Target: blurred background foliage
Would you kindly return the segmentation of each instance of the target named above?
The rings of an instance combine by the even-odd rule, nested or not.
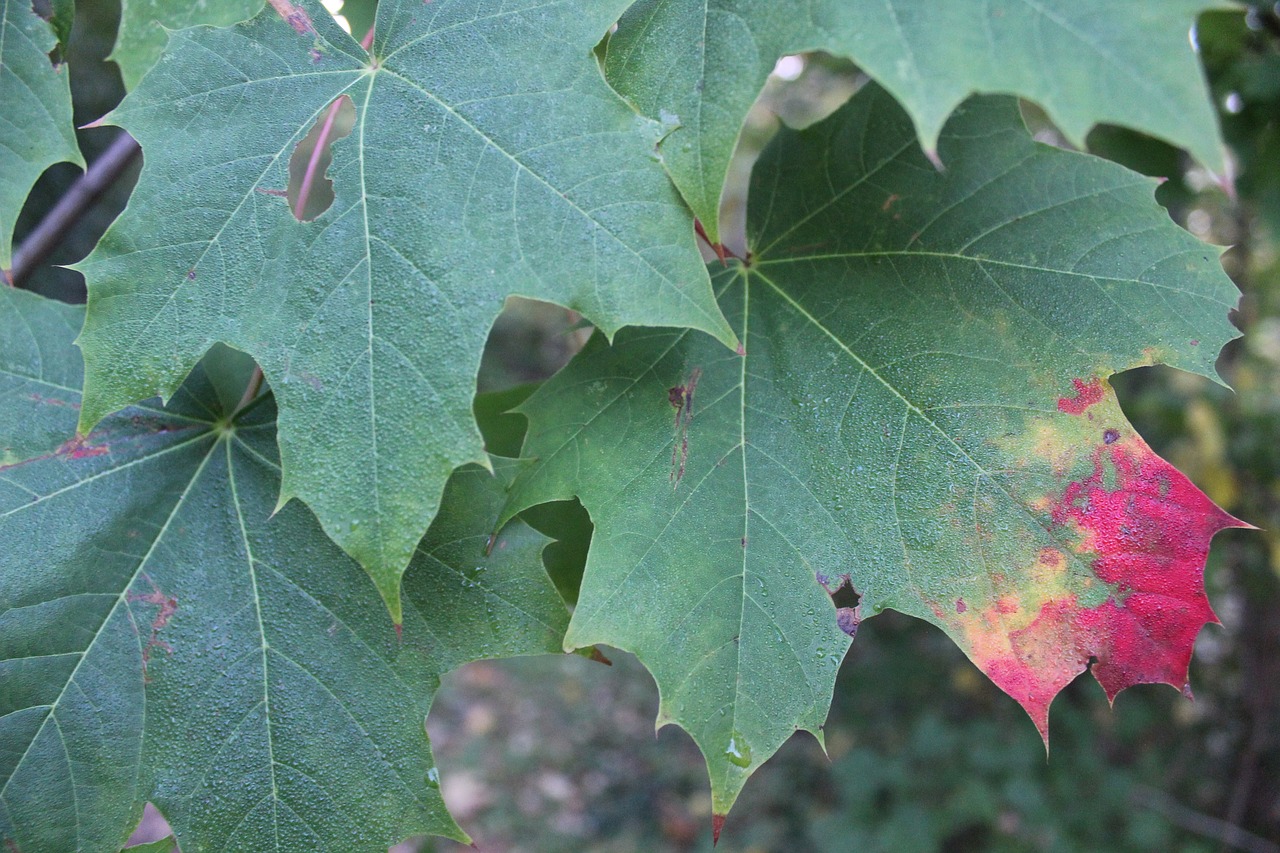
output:
[[[796,737],[752,780],[731,815],[719,848],[732,851],[1280,851],[1280,2],[1204,14],[1194,34],[1236,167],[1231,194],[1177,149],[1128,131],[1102,126],[1087,139],[1091,151],[1163,180],[1156,194],[1174,219],[1202,238],[1227,247],[1222,263],[1244,293],[1235,321],[1246,337],[1226,347],[1218,368],[1232,390],[1161,367],[1116,376],[1121,401],[1143,436],[1218,502],[1262,531],[1227,531],[1216,539],[1206,574],[1210,595],[1223,624],[1202,631],[1192,669],[1194,704],[1166,687],[1142,686],[1122,693],[1112,710],[1093,680],[1080,677],[1054,704],[1049,759],[1031,722],[931,626],[890,613],[865,623],[842,669],[826,733],[829,761],[811,738]],[[448,803],[484,851],[709,851],[710,800],[702,758],[687,736],[671,728],[652,734],[658,698],[650,678],[632,657],[606,649],[615,664],[609,669],[580,656],[472,664],[447,678],[428,723]],[[513,298],[493,329],[479,380],[479,390],[501,392],[477,401],[492,450],[514,453],[523,419],[500,415],[569,358],[585,340],[579,318],[560,308]],[[730,248],[742,252],[747,180],[755,157],[780,124],[810,124],[838,106],[864,81],[853,66],[820,54],[783,58],[746,122],[723,205]],[[119,16],[118,0],[80,0],[67,56],[79,125],[104,116],[124,94],[109,55]],[[126,203],[138,163],[80,221],[26,286],[57,298],[82,302],[85,288],[78,274],[55,266],[82,258]],[[586,513],[572,501],[531,511],[531,523],[562,540],[545,557],[559,588],[572,603],[591,531]],[[79,175],[75,166],[52,167],[37,185],[18,222],[18,243]],[[371,24],[375,0],[329,0],[360,36]],[[80,130],[80,145],[91,162],[111,143],[116,128]],[[1043,142],[1062,144],[1043,114],[1028,104],[1027,123]],[[427,839],[402,848],[443,851],[466,848]],[[164,834],[162,821],[152,814],[137,841]]]

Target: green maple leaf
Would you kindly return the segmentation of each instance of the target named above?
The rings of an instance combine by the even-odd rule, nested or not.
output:
[[[222,0],[200,3],[189,0],[121,0],[120,22],[116,42],[108,59],[118,64],[126,90],[132,90],[159,58],[168,40],[168,31],[200,25],[225,26],[249,19],[263,7],[263,0]]]
[[[653,673],[661,694],[658,724],[674,722],[689,730],[707,758],[716,815],[725,815],[748,776],[797,728],[821,735],[838,667],[860,620],[889,607],[938,625],[1000,686],[1021,702],[1044,734],[1050,699],[1089,662],[1110,696],[1133,682],[1185,683],[1193,637],[1212,616],[1201,579],[1212,533],[1236,523],[1147,447],[1122,414],[1106,378],[1115,371],[1160,362],[1210,376],[1220,347],[1235,334],[1226,317],[1238,294],[1219,266],[1216,252],[1177,227],[1151,198],[1156,183],[1108,162],[1032,143],[1011,98],[974,99],[959,109],[939,140],[948,171],[939,175],[920,153],[911,121],[890,95],[871,84],[830,119],[804,132],[783,131],[760,158],[751,187],[748,265],[736,264],[713,277],[723,309],[746,348],[739,357],[696,331],[625,331],[609,346],[601,337],[519,408],[531,421],[523,454],[537,461],[517,479],[506,512],[577,494],[597,526],[565,647],[604,643],[635,652]],[[861,600],[832,604],[846,581]]]
[[[3,106],[3,117],[0,121],[0,275],[10,267],[13,232],[21,207],[35,182],[49,166],[63,161],[85,166],[74,133],[68,71],[64,65],[52,65],[48,55],[59,43],[49,23],[38,17],[27,0],[3,0],[0,10],[0,102]]]
[[[1211,0],[1147,0],[1119,5],[1103,0],[1001,0],[977,5],[967,0],[889,0],[877,3],[818,0],[798,5],[767,0],[639,0],[626,14],[608,44],[605,68],[611,84],[647,115],[664,121],[673,131],[660,147],[673,179],[714,241],[718,240],[718,206],[733,147],[744,118],[776,60],[784,54],[821,49],[851,59],[898,98],[911,115],[925,150],[933,152],[947,115],[964,99],[975,92],[1010,92],[1042,103],[1070,140],[1080,146],[1090,128],[1101,121],[1127,126],[1183,146],[1214,172],[1225,173],[1224,151],[1207,87],[1187,35],[1200,10],[1222,7]]]
[[[128,209],[82,266],[89,288],[88,320],[80,341],[88,365],[82,429],[130,401],[170,393],[214,341],[251,353],[265,369],[279,401],[284,501],[298,496],[310,505],[331,537],[370,571],[397,621],[399,576],[434,513],[443,484],[455,466],[487,460],[469,407],[487,329],[508,295],[517,293],[574,307],[610,333],[626,324],[691,326],[737,345],[714,300],[685,209],[653,154],[657,126],[634,114],[603,82],[590,50],[626,3],[518,2],[495,10],[468,2],[381,2],[371,57],[318,6],[278,1],[252,21],[227,29],[198,28],[174,33],[166,56],[111,117],[139,139],[147,162]],[[355,102],[356,128],[333,148],[334,205],[313,223],[297,223],[281,198],[293,147],[340,95]]]
[[[25,851],[118,850],[149,800],[163,811],[184,850],[384,850],[408,835],[427,833],[463,838],[441,801],[423,723],[441,674],[470,660],[558,650],[568,615],[539,560],[546,538],[522,525],[502,534],[488,558],[483,549],[503,495],[501,482],[476,465],[458,471],[449,481],[440,511],[405,575],[403,633],[396,631],[366,574],[327,538],[309,511],[296,502],[272,514],[279,486],[273,405],[268,396],[231,418],[252,362],[223,348],[211,353],[163,409],[145,404],[111,416],[89,435],[74,438],[80,361],[70,341],[84,311],[0,287],[0,391],[11,415],[0,429],[6,460],[0,473],[0,639],[0,843]]]

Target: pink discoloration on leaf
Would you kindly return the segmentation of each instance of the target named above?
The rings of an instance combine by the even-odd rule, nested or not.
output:
[[[76,460],[100,456],[110,451],[107,444],[92,445],[88,444],[88,438],[83,436],[77,436],[61,445],[54,454]]]
[[[153,590],[148,594],[128,593],[127,601],[155,605],[158,609],[151,623],[149,638],[142,651],[142,659],[144,680],[150,680],[147,672],[152,648],[160,648],[169,653],[173,652],[171,646],[159,637],[159,632],[165,628],[178,608],[178,600],[164,594],[149,577],[144,575]]]
[[[78,460],[100,456],[109,452],[109,446],[105,444],[92,445],[88,443],[88,437],[82,436],[77,436],[65,442],[52,452],[38,455],[9,465],[0,466],[0,472],[23,465],[59,458]],[[74,405],[52,400],[41,400],[41,402],[60,405]]]
[[[300,34],[314,33],[314,28],[311,19],[305,10],[291,3],[287,0],[268,0],[275,10],[294,30]]]
[[[1217,620],[1204,591],[1203,572],[1211,538],[1221,529],[1247,526],[1220,509],[1180,472],[1158,456],[1136,434],[1095,448],[1093,472],[1084,479],[1070,482],[1052,504],[1054,529],[1078,535],[1077,555],[1089,563],[1096,578],[1109,586],[1111,595],[1100,605],[1081,608],[1076,594],[1064,594],[1042,603],[1033,622],[1008,634],[1008,645],[995,655],[977,651],[973,659],[993,681],[1023,705],[1047,741],[1048,708],[1056,694],[1094,659],[1092,671],[1111,700],[1126,687],[1140,683],[1167,683],[1181,690],[1186,686],[1193,643],[1204,623]],[[991,609],[1003,614],[1009,604],[1005,596]],[[999,624],[999,615],[984,614],[993,628]],[[1080,386],[1082,399],[1089,386]]]
[[[1089,407],[1102,401],[1105,395],[1105,390],[1100,379],[1095,378],[1086,383],[1080,379],[1074,379],[1073,384],[1076,390],[1076,396],[1069,398],[1065,397],[1059,398],[1057,404],[1058,410],[1064,413],[1075,415],[1080,415]]]
[[[56,398],[46,397],[36,393],[29,394],[29,399],[41,404],[61,408],[68,408],[78,410],[81,405],[77,402],[64,400]]]
[[[843,607],[837,608],[837,624],[840,629],[852,639],[856,637],[862,617],[860,605],[853,607]]]

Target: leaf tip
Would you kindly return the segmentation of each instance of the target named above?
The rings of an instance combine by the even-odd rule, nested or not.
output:
[[[721,814],[713,814],[712,821],[713,847],[717,845],[726,820],[727,815]]]
[[[402,600],[400,594],[400,579],[401,575],[397,573],[387,582],[379,578],[374,579],[375,585],[386,606],[396,633],[397,641],[399,641],[402,635],[403,609]]]

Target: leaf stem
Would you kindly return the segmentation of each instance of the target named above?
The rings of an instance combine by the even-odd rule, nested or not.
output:
[[[703,241],[716,255],[722,265],[727,266],[727,258],[732,257],[738,260],[743,260],[721,243],[712,242],[706,232],[700,220],[694,219],[695,232]]]
[[[232,413],[231,418],[233,419],[247,408],[257,397],[263,383],[264,375],[261,367],[255,364],[253,372],[246,387],[245,391]]]
[[[311,152],[296,202],[294,212],[295,218],[302,221],[304,212],[319,165],[320,160],[328,144],[332,129],[341,105],[341,97],[331,104],[326,115],[321,131]]]
[[[54,249],[94,203],[123,173],[141,151],[140,146],[127,132],[121,131],[108,148],[89,165],[57,203],[42,219],[13,254],[11,269],[0,272],[11,286],[20,286],[31,273]]]

